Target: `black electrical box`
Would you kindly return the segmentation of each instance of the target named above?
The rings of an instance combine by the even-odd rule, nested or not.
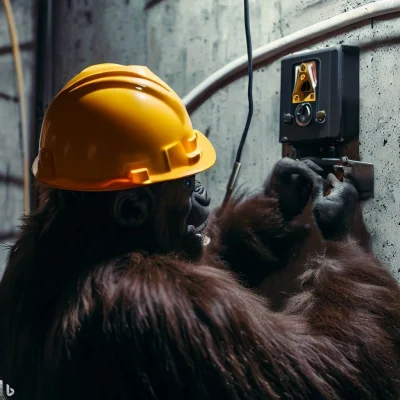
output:
[[[336,142],[346,142],[359,135],[359,47],[341,45],[314,51],[302,52],[283,58],[281,65],[281,93],[280,116],[280,142],[289,143],[295,146],[307,144],[320,144]]]

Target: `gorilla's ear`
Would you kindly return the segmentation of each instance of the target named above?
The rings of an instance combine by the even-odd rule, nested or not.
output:
[[[134,189],[128,189],[117,192],[112,198],[111,216],[114,221],[121,226],[129,228],[135,228],[143,225],[154,208],[155,202],[154,195],[149,188],[138,188]]]

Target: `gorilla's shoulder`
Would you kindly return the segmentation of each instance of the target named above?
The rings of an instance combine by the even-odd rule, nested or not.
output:
[[[88,321],[93,328],[93,321],[101,322],[102,330],[112,320],[114,325],[129,320],[137,327],[142,323],[157,327],[160,321],[169,326],[180,326],[179,319],[190,320],[199,309],[207,308],[207,312],[212,313],[211,305],[218,302],[227,303],[227,310],[232,311],[229,299],[240,293],[243,301],[254,296],[239,284],[231,273],[225,269],[201,263],[189,263],[176,254],[162,255],[148,255],[144,253],[132,252],[99,265],[95,268],[88,268],[87,273],[81,275],[74,299],[69,297],[68,306],[63,313],[66,319],[61,323],[73,336],[77,331],[77,327]]]
[[[213,260],[211,256],[199,263],[188,262],[177,254],[157,255],[151,255],[140,252],[132,252],[123,255],[93,267],[87,268],[86,272],[81,274],[77,283],[75,302],[70,297],[68,304],[76,309],[72,312],[68,309],[65,315],[87,315],[99,312],[104,318],[108,318],[110,312],[117,312],[121,313],[132,312],[137,316],[145,312],[148,316],[153,312],[154,304],[158,304],[157,308],[159,312],[168,312],[177,309],[183,310],[184,302],[187,309],[191,308],[190,304],[205,296],[209,298],[213,296],[220,297],[232,287],[237,288],[241,287],[232,273],[215,260],[215,266],[211,265]]]

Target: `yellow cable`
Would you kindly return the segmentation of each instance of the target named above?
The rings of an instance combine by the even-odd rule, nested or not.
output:
[[[21,125],[23,146],[23,161],[24,183],[24,209],[26,216],[30,211],[30,187],[29,183],[30,179],[29,156],[29,146],[28,133],[27,120],[26,101],[24,85],[23,73],[21,55],[19,44],[18,36],[11,4],[9,0],[3,0],[11,41],[16,73],[20,110]]]

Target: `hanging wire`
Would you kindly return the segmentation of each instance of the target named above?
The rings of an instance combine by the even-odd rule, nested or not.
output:
[[[252,61],[253,57],[252,50],[252,46],[249,11],[249,0],[244,0],[244,16],[248,62],[248,114],[244,130],[238,147],[234,165],[233,167],[223,203],[223,207],[227,204],[231,197],[240,171],[241,163],[240,164],[243,149],[247,137],[253,114],[253,68]]]

